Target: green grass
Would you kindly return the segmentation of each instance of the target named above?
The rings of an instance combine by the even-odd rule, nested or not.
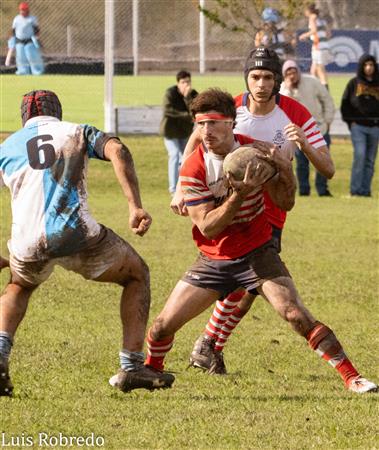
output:
[[[104,76],[45,75],[40,77],[32,76],[0,75],[0,131],[8,132],[17,130],[20,126],[20,106],[22,95],[34,89],[47,89],[55,91],[62,102],[65,120],[81,123],[86,122],[103,129],[104,123],[104,113],[103,109],[104,93]],[[165,90],[171,85],[175,84],[175,75],[146,75],[137,77],[131,76],[116,76],[114,83],[114,100],[116,105],[157,105],[161,104]],[[210,75],[202,76],[193,74],[193,86],[199,91],[215,86],[228,90],[231,94],[236,95],[245,89],[245,85],[242,75]],[[337,107],[339,107],[341,96],[349,76],[330,76],[330,89]]]
[[[13,349],[11,367],[15,391],[14,399],[0,398],[1,430],[10,435],[30,435],[36,437],[39,432],[70,435],[88,435],[93,432],[104,437],[106,449],[312,449],[378,449],[378,395],[357,396],[346,391],[334,370],[310,350],[303,339],[293,333],[262,299],[258,299],[251,313],[241,322],[225,351],[226,362],[230,375],[221,378],[186,369],[193,343],[205,325],[210,310],[186,325],[177,335],[175,346],[167,358],[167,368],[176,371],[176,382],[171,390],[153,392],[137,391],[125,395],[108,387],[107,380],[117,369],[121,327],[118,316],[119,287],[88,282],[75,274],[57,268],[48,281],[40,287],[31,300],[27,315],[19,330]],[[378,334],[378,178],[373,185],[374,198],[347,198],[352,149],[348,141],[340,141],[331,147],[338,171],[330,184],[334,198],[300,197],[294,209],[289,215],[283,239],[283,257],[293,276],[303,300],[316,317],[334,329],[352,360],[367,378],[379,381]],[[151,269],[152,303],[149,324],[161,309],[170,291],[196,255],[188,219],[175,216],[169,210],[169,196],[167,192],[166,153],[161,139],[129,137],[125,140],[133,151],[145,206],[154,218],[152,228],[144,238],[133,237],[128,229],[127,205],[115,180],[110,164],[92,160],[89,169],[90,206],[94,216],[130,241],[146,260]],[[6,244],[11,223],[8,191],[0,192],[1,230],[0,252],[7,255]],[[1,288],[8,282],[8,271],[3,271],[0,276]]]

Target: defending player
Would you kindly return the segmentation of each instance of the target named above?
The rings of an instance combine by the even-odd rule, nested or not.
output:
[[[123,346],[120,355],[121,371],[125,379],[124,391],[140,388],[152,389],[170,386],[175,377],[144,367],[143,344],[150,303],[149,269],[133,247],[108,228],[96,222],[89,213],[87,201],[86,176],[89,157],[112,162],[116,176],[129,203],[129,225],[135,234],[142,236],[148,231],[152,217],[142,208],[137,178],[129,149],[116,137],[88,125],[79,125],[63,121],[60,101],[52,91],[31,91],[22,98],[21,112],[23,128],[7,138],[1,146],[0,167],[0,177],[11,191],[12,199],[12,236],[9,242],[11,279],[0,298],[0,396],[11,396],[13,388],[9,375],[8,361],[15,333],[26,312],[29,300],[35,289],[49,277],[56,264],[94,281],[116,283],[123,287],[120,307],[123,330]]]

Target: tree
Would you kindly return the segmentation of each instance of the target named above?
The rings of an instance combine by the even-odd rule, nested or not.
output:
[[[265,7],[270,6],[263,0],[213,0],[214,7],[208,8],[199,8],[209,20],[213,23],[231,31],[246,33],[253,38],[257,31],[261,28],[262,24],[261,14]],[[270,5],[279,11],[284,21],[291,23],[303,15],[304,5],[310,1],[305,0],[278,0]]]

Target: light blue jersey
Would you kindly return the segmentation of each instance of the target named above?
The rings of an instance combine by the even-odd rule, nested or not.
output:
[[[35,29],[38,28],[38,21],[36,17],[30,15],[25,17],[19,14],[14,18],[12,27],[15,31],[15,35],[17,39],[23,40],[27,40],[32,38],[35,33]]]
[[[40,116],[28,120],[23,128],[6,139],[1,146],[0,155],[0,180],[11,190],[12,212],[12,236],[8,244],[10,252],[22,261],[33,261],[53,257],[68,256],[87,247],[89,239],[99,236],[100,226],[91,216],[88,209],[86,183],[88,158],[104,159],[103,152],[104,145],[111,136],[104,133],[89,125],[81,125],[60,121],[54,117]]]

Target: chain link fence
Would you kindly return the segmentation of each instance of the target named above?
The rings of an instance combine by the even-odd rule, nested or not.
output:
[[[133,72],[133,3],[138,5],[138,67],[140,71],[175,71],[179,67],[185,67],[193,71],[199,71],[199,0],[194,0],[115,0],[115,73],[125,74]],[[47,73],[103,73],[104,47],[104,0],[29,0],[31,14],[37,16],[41,32],[40,36]],[[206,20],[205,45],[205,71],[240,71],[246,54],[253,45],[254,32],[235,32],[225,29]],[[368,20],[364,13],[368,7],[362,8],[356,17],[356,22],[368,28],[372,27],[372,33],[366,37],[363,31],[358,46],[351,42],[349,48],[341,49],[341,39],[338,40],[339,49],[335,52],[344,52],[350,60],[358,59],[360,51],[372,51],[379,55],[379,34],[377,28],[379,14],[376,1],[369,1],[368,6],[374,6]],[[15,72],[14,64],[5,71],[4,62],[7,51],[7,40],[11,33],[12,21],[18,11],[19,0],[2,0],[1,4],[1,71]],[[292,23],[290,27],[299,29],[306,27],[306,21],[302,16],[296,23]],[[215,8],[217,2],[213,0],[205,0],[204,4],[207,9]],[[228,12],[225,10],[223,14],[227,20]]]

